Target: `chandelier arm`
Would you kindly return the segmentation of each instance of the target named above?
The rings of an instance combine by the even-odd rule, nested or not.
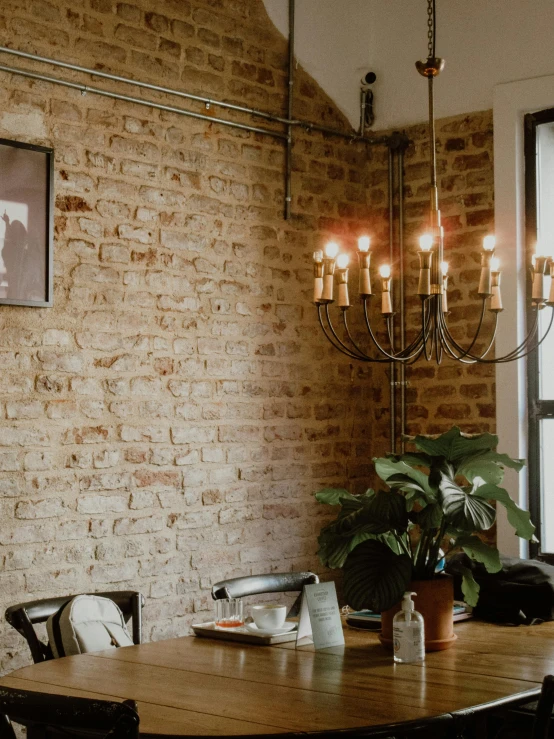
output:
[[[462,354],[457,358],[462,358],[466,356],[472,357],[471,351],[476,343],[482,328],[486,309],[486,298],[483,298],[482,303],[482,308],[479,323],[475,334],[471,343],[467,349],[463,349],[454,339],[451,334],[446,320],[443,315],[439,315],[439,320],[449,338],[458,351]]]
[[[548,335],[551,329],[554,322],[554,306],[552,309],[550,320],[547,328],[544,334],[540,339],[534,346],[527,350],[523,354],[519,354],[512,358],[511,353],[503,356],[496,360],[493,360],[499,363],[507,363],[516,359],[521,359],[527,356],[539,348]]]
[[[488,345],[482,354],[478,356],[469,355],[465,352],[457,355],[450,345],[453,341],[453,346],[458,346],[448,330],[445,323],[441,327],[441,334],[444,345],[449,355],[454,359],[464,364],[471,365],[477,363],[496,363],[496,360],[485,360],[484,358],[490,351],[495,341],[498,325],[498,314],[496,314],[494,327],[492,335]],[[464,359],[465,356],[469,356],[469,359]]]
[[[386,363],[388,364],[390,360],[383,358],[375,358],[371,357],[358,346],[351,335],[350,330],[347,323],[346,312],[347,311],[343,311],[343,322],[344,328],[349,339],[352,344],[357,352],[364,356],[368,362],[381,363]]]
[[[362,358],[351,352],[347,350],[345,351],[341,346],[336,344],[332,338],[328,333],[323,322],[321,315],[321,305],[318,305],[317,308],[319,324],[325,336],[335,349],[339,351],[352,359],[359,359],[362,361],[366,361]]]
[[[524,358],[538,349],[548,335],[554,322],[554,307],[553,309],[549,324],[544,334],[536,344],[529,348],[527,348],[530,343],[537,332],[538,324],[538,311],[532,328],[522,343],[518,347],[502,357],[486,360],[484,357],[491,347],[494,340],[494,336],[487,350],[479,357],[471,357],[473,361],[469,361],[462,359],[458,359],[463,363],[501,364]],[[496,325],[495,327],[495,335],[496,333]],[[455,355],[455,359],[459,358]]]
[[[456,341],[455,343],[458,350],[462,352],[461,356],[471,356],[471,351],[475,345],[483,327],[483,322],[485,318],[485,313],[487,309],[487,299],[483,297],[483,303],[481,307],[481,314],[479,318],[479,324],[471,342],[467,349],[463,349]],[[441,323],[445,326],[449,336],[453,339],[446,320],[443,315],[442,318]]]
[[[408,360],[412,358],[417,352],[409,356],[405,356],[402,352],[397,355],[390,354],[386,351],[383,348],[377,340],[372,330],[367,311],[367,302],[364,300],[363,304],[364,308],[364,317],[367,329],[373,342],[378,350],[386,357],[392,361],[396,361],[403,362]]]
[[[428,301],[422,300],[422,320],[423,326],[419,333],[409,346],[403,351],[402,356],[410,355],[410,359],[407,363],[408,365],[412,364],[411,357],[415,356],[420,357],[424,350],[424,344],[423,337],[425,334],[425,342],[430,334],[431,329],[430,327],[432,322],[431,319],[432,314],[431,309],[425,311],[425,303]]]
[[[505,360],[509,357],[516,359],[518,354],[523,351],[525,351],[528,345],[535,335],[538,328],[538,312],[537,310],[533,326],[523,341],[512,351],[500,358],[496,358],[492,360],[483,360],[484,356],[488,353],[494,340],[498,323],[498,314],[496,317],[494,333],[490,344],[486,351],[482,355],[477,356],[471,354],[467,355],[476,362],[481,360],[485,362],[496,363],[501,360]],[[446,334],[456,351],[463,351],[463,349],[458,345],[445,324]]]
[[[357,358],[361,360],[366,360],[366,361],[370,358],[362,352],[359,354],[347,346],[340,338],[336,332],[332,324],[330,315],[329,310],[329,304],[325,304],[325,312],[328,326],[336,342],[341,346],[343,350],[352,354],[353,358]]]

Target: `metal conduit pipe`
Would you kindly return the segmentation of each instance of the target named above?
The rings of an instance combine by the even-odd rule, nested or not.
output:
[[[288,52],[288,101],[287,116],[289,121],[292,119],[294,96],[293,98],[294,86],[294,57],[295,35],[295,0],[289,0],[289,29]],[[292,126],[289,122],[287,128],[285,167],[285,220],[289,220],[291,216],[292,200],[292,148],[293,144],[292,131]]]
[[[89,93],[136,104],[173,113],[241,129],[266,135],[286,141],[286,134],[273,130],[240,123],[198,113],[181,108],[109,91],[103,89],[69,81],[25,70],[14,68],[4,65],[0,65],[0,71],[19,75],[27,78],[39,80],[78,90],[83,93]]]
[[[392,274],[394,258],[394,169],[393,150],[389,147],[388,154],[388,190],[389,212],[389,262]],[[389,364],[390,372],[390,423],[391,449],[392,453],[396,453],[396,370],[395,363],[391,361]],[[391,344],[394,339],[394,313],[391,317]],[[390,289],[392,305],[394,311],[394,301],[393,282],[391,279]],[[393,351],[395,347],[391,347]]]
[[[388,145],[391,138],[386,136],[374,137],[367,137],[319,125],[299,119],[290,119],[253,108],[238,105],[215,99],[136,80],[29,53],[0,46],[0,52],[42,63],[118,82],[199,102],[206,105],[220,107],[258,117],[281,124],[300,127],[308,131],[315,131],[332,135],[355,142],[359,141],[371,145]],[[101,88],[94,88],[53,77],[41,76],[30,71],[1,65],[0,70],[29,77],[35,74],[35,78],[86,91],[95,92]],[[269,129],[251,127],[235,122],[191,112],[190,116],[270,135],[276,135]],[[149,102],[138,98],[123,96],[121,99],[144,104],[161,109],[165,109],[163,105]],[[170,112],[182,111],[186,114],[183,109],[166,106]],[[119,94],[103,91],[98,93],[108,96]],[[286,139],[286,134],[280,134],[279,138]]]
[[[405,266],[404,259],[404,173],[403,169],[404,163],[404,149],[400,148],[398,152],[398,186],[399,238],[399,292],[400,314],[400,344],[402,351],[406,346],[405,328],[405,304],[404,281],[404,270]],[[400,363],[400,453],[403,454],[405,450],[405,443],[404,438],[406,431],[406,368],[404,363]]]

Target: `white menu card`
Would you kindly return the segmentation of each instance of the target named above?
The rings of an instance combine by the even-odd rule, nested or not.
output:
[[[313,643],[316,650],[344,645],[344,636],[340,614],[334,582],[307,584],[303,589],[298,628],[296,646]]]

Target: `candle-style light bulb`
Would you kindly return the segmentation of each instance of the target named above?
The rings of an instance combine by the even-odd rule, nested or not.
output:
[[[420,237],[419,242],[421,251],[425,252],[429,252],[433,245],[433,238],[432,234],[424,234]]]
[[[491,270],[493,273],[499,271],[500,263],[500,262],[499,258],[495,256],[496,257],[492,257],[490,267],[491,265]]]
[[[483,249],[488,252],[493,252],[495,248],[496,244],[496,240],[494,235],[488,235],[484,237],[483,242]]]
[[[441,273],[443,277],[447,276],[449,270],[449,266],[448,262],[443,261],[440,265]]]
[[[358,248],[360,252],[368,252],[370,247],[370,237],[368,236],[361,236],[358,240]]]
[[[323,289],[323,250],[318,250],[313,253],[314,281],[313,302],[317,305],[319,305],[321,301]]]
[[[328,242],[325,246],[324,250],[325,252],[325,256],[330,259],[334,259],[337,255],[339,250],[339,245],[335,242]]]
[[[387,264],[383,264],[379,269],[380,276],[384,279],[386,279],[390,278],[391,274],[391,267]]]
[[[337,259],[337,267],[340,269],[344,269],[348,266],[349,262],[349,256],[346,254],[340,254]]]
[[[429,232],[421,236],[419,240],[420,250],[418,254],[419,260],[419,268],[418,295],[423,299],[427,298],[431,293],[431,267],[433,258],[433,254],[431,250],[433,245],[433,236]]]

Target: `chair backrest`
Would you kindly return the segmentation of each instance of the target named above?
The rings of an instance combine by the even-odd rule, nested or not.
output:
[[[544,679],[536,711],[533,729],[532,739],[548,739],[550,735],[550,731],[551,717],[554,706],[554,676],[548,674]]]
[[[247,576],[220,581],[214,584],[212,588],[212,596],[214,600],[229,598],[240,598],[258,594],[299,591],[307,584],[319,583],[319,577],[313,572],[289,572],[287,573],[276,573]],[[288,616],[298,615],[300,604],[300,595],[289,611]]]
[[[121,703],[92,699],[57,695],[4,687],[0,687],[0,739],[17,739],[11,721],[31,729],[32,736],[46,739],[54,733],[69,736],[75,735],[70,731],[86,730],[89,737],[105,737],[111,739],[139,739],[139,717],[133,700]]]
[[[8,607],[5,613],[5,617],[9,624],[19,632],[27,640],[34,662],[38,663],[53,658],[49,646],[41,642],[33,626],[35,624],[44,623],[64,605],[75,597],[75,595],[66,596],[32,601],[18,604]],[[144,604],[144,597],[137,591],[113,591],[92,594],[111,599],[119,606],[127,622],[132,618],[132,636],[134,644],[140,644],[142,636],[142,608]]]

